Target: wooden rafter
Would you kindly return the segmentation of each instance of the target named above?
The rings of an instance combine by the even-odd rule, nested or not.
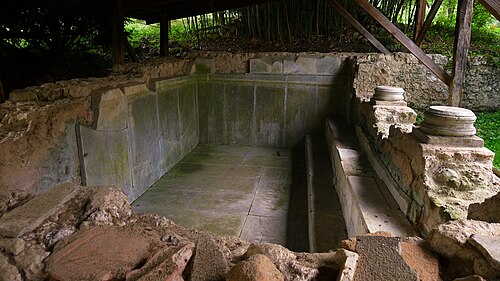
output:
[[[420,46],[423,41],[423,40],[435,17],[439,9],[442,4],[443,0],[435,0],[424,23],[422,27],[418,33],[415,42],[416,46]]]
[[[450,85],[451,78],[449,74],[444,71],[444,69],[439,66],[428,56],[409,38],[400,30],[376,8],[366,0],[353,0],[365,11],[375,20],[380,24],[398,41],[405,47],[422,63],[443,82],[447,85]]]
[[[415,14],[415,21],[414,38],[415,42],[418,35],[423,27],[425,18],[427,1],[425,0],[418,0],[415,2],[417,2]]]
[[[479,0],[479,1],[495,18],[500,21],[500,1],[498,0]]]
[[[457,17],[455,31],[454,51],[453,58],[452,80],[449,88],[450,92],[448,102],[449,106],[461,106],[463,93],[463,86],[465,78],[465,72],[466,68],[468,51],[470,46],[471,28],[474,0],[458,0]]]
[[[378,40],[367,30],[346,10],[337,2],[334,0],[328,0],[328,3],[338,12],[359,32],[376,48],[381,52],[385,54],[390,54],[390,51],[387,50],[382,43]]]

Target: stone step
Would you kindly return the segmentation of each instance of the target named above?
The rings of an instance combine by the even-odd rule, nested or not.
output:
[[[312,252],[326,252],[337,247],[342,240],[347,238],[344,219],[342,215],[342,211],[338,197],[332,184],[332,170],[325,141],[323,135],[306,135],[306,156],[308,200],[308,220],[309,250]]]
[[[416,233],[392,196],[387,187],[374,170],[371,165],[366,154],[361,148],[355,134],[355,129],[348,124],[344,118],[329,118],[326,122],[325,135],[332,165],[333,173],[333,184],[340,200],[349,238],[350,237],[381,231],[387,231],[396,236],[414,236]]]

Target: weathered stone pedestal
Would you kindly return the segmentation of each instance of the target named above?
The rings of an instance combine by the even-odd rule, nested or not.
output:
[[[370,103],[362,102],[357,103],[357,136],[368,156],[370,162],[412,224],[425,236],[435,227],[450,220],[466,219],[468,206],[473,203],[481,202],[497,193],[498,185],[492,185],[492,162],[494,154],[484,147],[484,141],[475,135],[476,130],[473,125],[476,118],[473,112],[467,109],[443,106],[432,106],[425,114],[425,119],[421,127],[415,126],[416,114],[403,100],[403,89],[392,87],[378,86]]]
[[[414,134],[420,142],[424,167],[423,175],[423,187],[425,191],[423,195],[429,197],[424,202],[422,212],[422,224],[425,231],[429,231],[437,225],[446,221],[466,218],[468,206],[473,203],[481,202],[498,192],[492,182],[492,162],[494,154],[483,146],[484,141],[475,135],[476,131],[473,125],[476,117],[472,111],[462,108],[443,106],[431,106],[425,113],[425,118],[420,128],[414,131]]]
[[[372,111],[372,113],[366,116],[374,116],[368,121],[371,121],[377,129],[377,133],[382,135],[382,138],[387,138],[389,135],[389,128],[394,125],[405,132],[411,132],[416,119],[416,114],[414,110],[408,107],[403,95],[404,91],[402,88],[387,86],[379,86],[375,89],[375,93],[370,102],[367,106],[371,105],[372,108],[365,108],[368,112]]]

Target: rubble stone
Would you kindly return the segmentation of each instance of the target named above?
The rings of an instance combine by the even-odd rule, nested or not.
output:
[[[26,243],[23,239],[19,238],[0,238],[0,249],[3,249],[4,251],[13,255],[17,255],[25,249]]]
[[[52,278],[59,280],[98,280],[121,279],[125,277],[126,273],[137,267],[151,256],[153,251],[160,246],[162,242],[156,233],[140,227],[130,227],[103,226],[99,227],[92,227],[75,234],[70,242],[54,252],[50,257],[47,264],[47,271]]]
[[[182,275],[193,253],[194,244],[190,243],[176,247],[168,246],[160,251],[161,254],[155,255],[140,269],[133,271],[126,275],[126,281],[154,281],[158,280],[179,281],[184,281]]]
[[[45,271],[44,273],[45,265],[45,260],[50,254],[50,252],[46,252],[42,246],[38,244],[34,244],[22,252],[18,255],[14,257],[14,259],[19,270],[22,270],[27,280],[41,280],[45,279]]]
[[[269,258],[265,256],[260,254],[252,255],[248,259],[237,264],[229,271],[226,277],[226,281],[285,281],[284,276],[276,267]]]
[[[21,281],[22,279],[20,274],[16,267],[9,262],[8,257],[0,253],[0,280],[11,281]]]
[[[11,211],[0,218],[0,235],[8,237],[19,237],[26,233],[34,230],[46,219],[55,213],[68,201],[76,195],[79,190],[78,186],[72,183],[65,183],[55,187],[49,191],[36,197],[25,204]]]
[[[500,193],[499,193],[487,199],[482,203],[477,203],[469,205],[468,214],[468,219],[485,221],[492,223],[500,223]]]
[[[200,237],[196,246],[196,251],[193,263],[193,267],[191,273],[191,281],[213,281],[224,280],[224,277],[229,270],[228,263],[221,250],[219,247],[211,237],[205,234]]]
[[[480,251],[494,269],[500,272],[500,236],[493,236],[479,235],[473,234],[467,241],[474,246],[474,247]]]
[[[419,281],[417,272],[413,270],[405,261],[401,255],[401,238],[397,237],[367,236],[357,236],[356,251],[359,255],[356,271],[353,279],[357,281],[366,280],[412,280]]]

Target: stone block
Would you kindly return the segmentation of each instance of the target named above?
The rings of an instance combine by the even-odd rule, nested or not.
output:
[[[59,211],[63,207],[65,203],[72,199],[78,192],[80,188],[74,184],[70,183],[63,183],[40,195],[34,198],[27,203],[10,211],[0,218],[0,235],[7,237],[19,237],[25,234],[33,231],[37,228],[48,218]]]
[[[242,280],[251,281],[285,281],[284,275],[280,272],[269,258],[264,255],[260,254],[256,254],[248,258],[247,260],[240,262],[233,267],[226,276],[226,280],[231,281],[238,281]]]
[[[335,256],[336,261],[340,266],[340,270],[337,281],[349,281],[354,280],[354,275],[356,271],[357,263],[359,256],[357,253],[343,249],[337,249]]]
[[[179,104],[179,93],[178,95],[179,88],[176,84],[171,87],[166,87],[157,92],[158,98],[158,111],[161,140],[163,150],[163,157],[161,163],[161,171],[166,172],[171,168],[182,158],[181,139],[180,123]]]
[[[250,68],[250,73],[271,73],[273,68],[273,65],[271,61],[270,60],[262,59],[251,59],[249,60]]]
[[[209,119],[211,116],[212,102],[212,98],[214,94],[213,87],[211,82],[203,81],[198,80],[197,85],[198,114],[199,120],[198,122],[199,126],[199,142],[204,144],[208,143],[209,133]]]
[[[275,61],[272,65],[271,72],[274,73],[280,74],[283,73],[283,62],[281,61]]]
[[[186,155],[190,151],[195,148],[199,141],[198,126],[198,122],[196,85],[189,81],[184,83],[179,89],[179,106],[180,122],[181,144],[181,148],[182,156]]]
[[[191,66],[190,73],[203,74],[213,73],[216,71],[214,61],[212,58],[207,58],[197,57],[194,61],[194,62]]]
[[[334,75],[338,72],[342,62],[341,58],[326,56],[320,59],[317,59],[316,64],[317,74],[324,75]]]
[[[225,103],[224,102],[225,84],[221,81],[214,81],[212,84],[213,88],[212,90],[212,94],[208,96],[207,104],[208,110],[208,143],[216,144],[220,144],[224,143],[224,125],[225,121],[224,110]],[[202,101],[200,98],[200,105]]]
[[[225,275],[229,270],[229,265],[221,249],[214,239],[207,235],[202,235],[198,240],[191,273],[190,281],[222,280],[224,280]]]
[[[157,103],[157,94],[150,94],[134,98],[129,104],[130,119],[129,136],[129,143],[131,147],[131,156],[133,184],[134,188],[129,196],[132,200],[136,198],[155,182],[162,174],[161,165],[163,153],[160,143],[161,143]]]
[[[96,114],[97,119],[95,129],[101,131],[114,131],[126,129],[128,124],[127,103],[124,92],[117,88],[98,92],[92,94],[92,102],[95,106],[97,111]]]
[[[136,96],[140,96],[150,92],[150,91],[146,84],[142,83],[127,83],[129,84],[121,85],[121,89],[127,98],[132,98]]]
[[[37,92],[33,90],[27,89],[17,89],[12,91],[11,91],[9,95],[9,100],[13,102],[21,102],[33,100],[37,100]]]
[[[317,63],[318,59],[315,57],[304,57],[300,56],[295,62],[297,66],[297,73],[300,74],[317,74]]]
[[[227,82],[225,90],[225,123],[224,127],[225,133],[224,144],[253,145],[254,141],[254,127],[253,123],[254,109],[254,83],[234,82]]]
[[[478,203],[470,204],[468,210],[468,219],[480,220],[485,221],[492,223],[500,223],[500,193],[498,193],[491,198],[487,198],[483,203]]]
[[[359,281],[364,280],[413,280],[418,281],[419,279],[417,273],[408,266],[401,255],[401,238],[397,237],[367,236],[357,236],[356,251],[359,255],[356,271],[354,275],[354,279]]]
[[[445,146],[454,147],[475,147],[479,148],[484,147],[484,140],[479,137],[475,136],[456,137],[448,136],[436,136],[427,134],[421,131],[419,127],[413,130],[413,135],[418,138],[419,141],[426,144]]]
[[[255,112],[256,139],[255,146],[264,146],[279,147],[283,146],[283,136],[284,112],[285,90],[283,87],[267,85],[256,85],[256,107]]]
[[[9,258],[6,256],[0,253],[0,280],[18,281],[22,281],[21,275],[15,265],[13,265],[9,262]]]
[[[132,199],[132,178],[130,166],[128,138],[128,130],[124,129],[117,131],[98,131],[83,126],[79,126],[81,150],[81,158],[83,162],[82,172],[84,183],[91,186],[96,185],[115,185],[122,188],[123,192]]]
[[[137,227],[132,228],[130,227],[126,228],[113,226],[107,227],[95,227],[84,230],[76,234],[71,242],[63,247],[55,251],[50,257],[47,262],[46,270],[53,279],[60,280],[86,280],[125,279],[126,274],[134,269],[138,268],[153,254],[152,249],[158,248],[161,242],[157,234],[145,230]]]
[[[299,72],[299,68],[295,61],[289,60],[284,60],[283,63],[283,73],[288,74],[295,74]]]
[[[317,106],[318,98],[316,87],[312,86],[288,85],[287,88],[287,94],[285,115],[285,141],[284,145],[287,147],[292,147],[306,134],[312,133],[313,129],[317,124]]]
[[[500,272],[500,236],[482,235],[473,234],[467,241],[482,253],[482,255],[486,258],[489,263],[496,271]]]

